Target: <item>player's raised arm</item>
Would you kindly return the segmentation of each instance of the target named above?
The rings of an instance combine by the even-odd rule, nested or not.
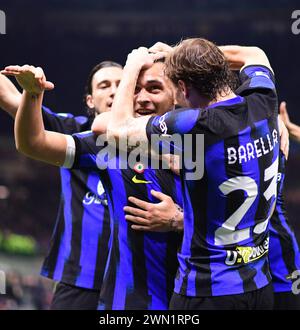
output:
[[[5,68],[1,73],[5,75],[10,75],[15,76],[19,84],[23,88],[23,92],[15,120],[15,140],[18,151],[32,158],[56,165],[60,166],[64,164],[65,160],[67,144],[67,139],[65,135],[53,132],[45,131],[41,111],[43,96],[45,90],[50,90],[55,87],[52,83],[47,81],[42,69],[26,65],[24,66],[10,66]]]
[[[281,102],[280,107],[280,116],[286,127],[292,139],[298,142],[300,142],[300,126],[297,125],[292,122],[291,123],[287,109],[286,102]]]
[[[226,46],[219,46],[220,49],[224,54],[232,70],[239,70],[246,66],[253,65],[263,65],[269,68],[273,72],[268,58],[263,50],[257,47],[241,46],[233,46],[230,45]]]
[[[10,80],[2,74],[0,74],[0,108],[1,108],[10,115],[14,118],[21,100],[21,94]]]
[[[289,132],[287,128],[280,115],[278,115],[278,122],[280,138],[280,148],[284,155],[286,159],[288,159],[289,149]]]

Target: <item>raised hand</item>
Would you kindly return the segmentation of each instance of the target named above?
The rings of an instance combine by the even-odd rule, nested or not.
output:
[[[139,70],[146,69],[150,68],[153,64],[156,59],[159,59],[163,56],[159,53],[155,54],[151,53],[149,53],[149,50],[145,47],[140,47],[137,49],[135,49],[128,55],[126,63],[127,68],[129,66],[139,69]]]
[[[280,116],[282,120],[286,126],[288,129],[288,127],[290,124],[291,123],[289,117],[287,110],[287,106],[285,101],[282,101],[280,104],[279,108],[280,112]]]
[[[13,66],[8,66],[0,72],[4,75],[9,76],[15,76],[18,83],[24,90],[31,94],[41,94],[45,90],[52,90],[54,87],[54,83],[47,81],[44,73],[42,69],[43,68],[26,65],[22,66],[15,65],[11,65]]]
[[[289,149],[289,133],[287,128],[282,120],[280,115],[278,116],[278,120],[280,139],[280,148],[283,153],[284,154],[286,159],[288,159]]]
[[[290,121],[289,114],[288,114],[286,102],[282,101],[279,108],[280,112],[280,117],[287,129],[291,138],[299,143],[300,143],[300,126],[297,125]]]
[[[161,42],[158,42],[149,48],[149,51],[150,53],[159,54],[162,56],[160,57],[166,57],[173,49],[172,47],[166,44]]]

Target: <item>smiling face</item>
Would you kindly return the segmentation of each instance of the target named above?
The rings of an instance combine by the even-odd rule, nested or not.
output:
[[[113,100],[118,86],[122,77],[122,69],[118,67],[105,67],[96,72],[93,77],[91,85],[92,87],[92,93],[86,96],[86,103],[88,107],[92,109],[94,108],[97,114],[104,112],[110,111]]]
[[[138,79],[136,86],[134,98],[134,108],[136,116],[149,115],[161,115],[172,109],[173,109],[175,103],[174,98],[174,88],[170,80],[165,76],[164,71],[164,64],[160,62],[157,62],[150,68],[141,72]]]

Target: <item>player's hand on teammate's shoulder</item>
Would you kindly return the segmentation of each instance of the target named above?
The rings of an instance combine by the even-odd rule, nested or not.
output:
[[[53,83],[46,80],[46,77],[44,73],[42,68],[28,65],[19,66],[17,65],[12,65],[6,67],[1,73],[8,76],[14,76],[19,84],[23,89],[29,93],[34,94],[40,94],[46,90],[51,90],[55,87]]]

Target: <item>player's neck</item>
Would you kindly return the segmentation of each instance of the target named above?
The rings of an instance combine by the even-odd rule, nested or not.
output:
[[[228,100],[236,97],[236,95],[229,87],[216,94],[218,95],[212,100],[211,100],[199,94],[194,90],[196,89],[190,89],[189,92],[189,97],[185,100],[187,100],[187,102],[181,105],[193,108],[206,108],[216,103]]]
[[[217,94],[216,98],[208,103],[207,106],[210,106],[216,103],[228,100],[236,97],[237,95],[230,89],[226,90],[224,90],[224,91]]]

